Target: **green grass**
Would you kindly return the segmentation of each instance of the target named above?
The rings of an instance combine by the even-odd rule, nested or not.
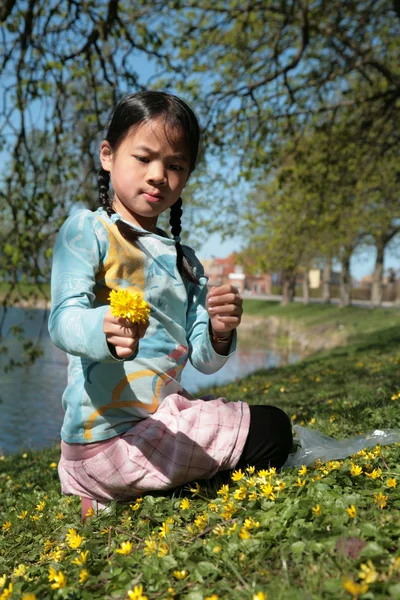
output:
[[[61,497],[55,464],[58,459],[59,449],[5,457],[0,464],[0,598],[7,598],[1,590],[13,585],[12,598],[21,598],[23,593],[34,593],[38,600],[50,598],[89,599],[126,599],[135,586],[143,586],[142,594],[130,594],[134,598],[203,600],[207,599],[260,600],[268,595],[268,600],[367,599],[400,599],[400,444],[367,449],[365,454],[311,467],[303,474],[293,467],[278,474],[247,474],[240,480],[230,482],[229,489],[201,482],[199,493],[193,484],[165,495],[149,494],[138,504],[112,505],[112,513],[89,518],[85,525],[81,524],[79,499]],[[374,323],[375,315],[367,311],[357,332],[349,345],[310,357],[298,364],[253,374],[238,382],[211,390],[216,394],[253,403],[274,404],[285,409],[294,422],[342,439],[372,429],[400,428],[400,327],[391,325],[394,313]],[[319,323],[323,313],[335,323],[332,307],[318,307],[319,314],[306,313],[309,307],[299,307],[308,323]],[[66,585],[61,589],[52,589],[48,576],[50,567],[66,576]],[[83,538],[78,549],[71,548],[67,535],[70,528]],[[88,551],[86,564],[78,565],[73,562],[82,550]],[[133,545],[128,555],[116,552],[125,541]],[[83,568],[89,573],[85,582],[78,583]],[[182,499],[189,500],[188,508],[182,508]],[[357,476],[354,465],[361,467],[362,472]]]

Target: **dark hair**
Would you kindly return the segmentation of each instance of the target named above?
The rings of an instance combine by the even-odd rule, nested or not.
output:
[[[128,96],[118,103],[114,111],[105,139],[109,144],[114,153],[134,126],[162,117],[167,128],[180,131],[183,135],[184,142],[189,152],[189,174],[194,170],[198,154],[200,138],[200,129],[198,120],[193,110],[183,101],[174,95],[163,92],[153,91],[143,91]],[[193,267],[184,255],[180,241],[182,206],[182,200],[180,197],[170,209],[170,222],[172,234],[176,243],[177,257],[177,267],[181,275],[190,281],[198,283]],[[98,173],[99,200],[109,216],[115,212],[112,206],[112,200],[109,195],[110,174],[101,167]],[[136,246],[139,238],[148,234],[134,229],[121,220],[117,220],[116,224],[122,236]]]

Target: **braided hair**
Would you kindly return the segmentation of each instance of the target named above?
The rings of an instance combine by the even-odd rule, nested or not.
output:
[[[146,91],[130,95],[121,101],[115,108],[105,140],[109,143],[111,148],[115,152],[133,126],[162,117],[166,126],[182,132],[185,144],[189,151],[189,174],[194,170],[197,160],[200,137],[200,127],[194,111],[184,102],[176,96],[162,92]],[[177,268],[181,276],[194,283],[199,283],[193,266],[185,256],[180,242],[182,207],[182,199],[178,198],[170,210],[170,219],[171,231],[176,245],[177,257]],[[109,193],[110,179],[110,173],[101,167],[98,174],[99,202],[110,217],[115,213]],[[136,247],[139,238],[150,234],[149,233],[135,230],[126,223],[119,219],[116,224],[122,236]]]

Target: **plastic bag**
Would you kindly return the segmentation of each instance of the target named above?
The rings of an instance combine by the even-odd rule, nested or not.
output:
[[[400,429],[379,430],[375,430],[369,433],[352,437],[342,440],[337,440],[320,432],[297,425],[293,426],[296,436],[293,441],[299,445],[296,452],[290,455],[282,468],[295,467],[303,465],[309,466],[318,459],[323,462],[345,458],[354,454],[367,447],[379,445],[385,445],[400,442]]]

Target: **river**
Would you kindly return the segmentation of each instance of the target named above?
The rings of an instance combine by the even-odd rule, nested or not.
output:
[[[32,310],[12,308],[7,313],[3,331],[8,348],[8,355],[0,355],[0,455],[21,452],[25,450],[39,450],[52,445],[60,439],[59,435],[63,417],[61,398],[67,380],[67,359],[65,353],[54,346],[47,332],[47,312],[43,310]],[[228,383],[258,369],[278,366],[281,362],[281,354],[271,349],[256,347],[249,341],[243,342],[240,338],[237,351],[220,371],[211,375],[201,374],[188,363],[182,374],[182,385],[194,395],[202,388],[218,384]],[[24,327],[24,339],[34,340],[39,339],[43,354],[33,365],[16,368],[6,373],[4,368],[10,357],[18,360],[22,345],[11,334],[10,328],[20,324]],[[293,362],[299,357],[292,352],[288,361]]]

